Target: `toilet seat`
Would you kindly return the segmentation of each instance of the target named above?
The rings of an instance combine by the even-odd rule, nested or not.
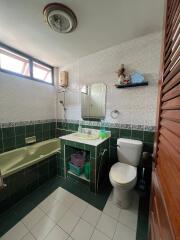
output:
[[[119,163],[115,163],[111,168],[109,175],[110,175],[110,179],[117,185],[122,186],[132,185],[132,182],[133,184],[135,180],[136,182],[137,172],[137,168],[133,166],[123,163],[117,162]]]

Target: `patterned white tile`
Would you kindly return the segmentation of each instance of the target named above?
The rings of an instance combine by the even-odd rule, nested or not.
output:
[[[96,226],[97,223],[101,215],[101,211],[94,207],[90,205],[88,205],[88,206],[84,212],[82,216],[82,219],[86,220],[89,223],[94,226]]]
[[[64,232],[61,228],[56,225],[47,235],[45,238],[45,240],[64,240],[68,238],[68,234]]]
[[[107,201],[105,206],[103,210],[103,214],[104,213],[117,220],[118,220],[119,215],[121,210],[118,206],[114,205],[112,201]]]
[[[19,222],[4,235],[1,238],[1,240],[19,240],[23,238],[28,232],[27,228],[26,228],[22,222]]]
[[[74,215],[72,211],[68,210],[70,211],[67,211],[63,217],[59,220],[57,224],[65,231],[70,234],[75,226],[78,222],[80,218],[76,215]]]
[[[112,218],[105,214],[102,214],[99,221],[97,225],[97,229],[104,233],[106,235],[110,238],[112,238],[114,234],[116,228],[117,222],[116,220]]]
[[[80,220],[76,226],[71,234],[71,237],[75,240],[89,240],[91,238],[94,228],[94,227],[85,221],[81,219]]]
[[[44,212],[39,208],[37,207],[35,208],[28,214],[22,219],[22,221],[28,229],[30,229],[44,216]]]
[[[119,223],[118,223],[115,234],[114,235],[113,240],[135,240],[136,238],[136,232],[130,229],[124,225],[123,225]]]
[[[49,217],[45,216],[43,217],[42,217],[40,221],[31,229],[31,232],[33,235],[37,240],[41,240],[45,238],[46,236],[51,230],[55,225],[55,224]]]

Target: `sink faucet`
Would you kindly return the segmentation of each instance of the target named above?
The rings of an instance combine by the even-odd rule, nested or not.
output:
[[[4,183],[3,178],[1,171],[0,169],[0,189],[7,187],[7,184]]]

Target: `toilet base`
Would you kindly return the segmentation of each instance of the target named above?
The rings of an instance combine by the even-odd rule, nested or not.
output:
[[[113,189],[112,196],[112,200],[114,204],[118,205],[119,207],[124,209],[128,208],[131,204],[132,194],[132,190],[129,190],[125,191],[114,188]]]

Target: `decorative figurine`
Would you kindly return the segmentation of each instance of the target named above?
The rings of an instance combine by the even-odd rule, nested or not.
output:
[[[122,85],[123,84],[128,84],[130,79],[130,76],[124,72],[126,71],[124,67],[124,64],[121,64],[121,68],[117,71],[118,77],[118,84]]]

